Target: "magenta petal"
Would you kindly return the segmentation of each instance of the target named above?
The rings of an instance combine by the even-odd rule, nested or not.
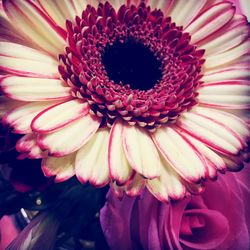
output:
[[[107,196],[107,203],[105,207],[101,209],[101,214],[100,218],[103,231],[105,235],[110,248],[113,249],[118,249],[123,250],[132,249],[132,243],[130,235],[130,226],[131,214],[134,202],[135,199],[127,197],[125,197],[121,200],[118,199],[114,193],[110,190]]]
[[[236,175],[235,173],[234,176],[237,177],[236,179],[241,189],[242,193],[242,200],[246,202],[244,202],[245,215],[250,215],[250,202],[248,202],[246,201],[249,201],[250,193],[250,186],[248,185],[250,178],[250,164],[246,164],[244,169]],[[248,227],[248,231],[250,232],[250,216],[246,216],[246,223]]]
[[[131,232],[133,238],[133,232],[135,236],[135,232],[132,231],[138,230],[139,234],[136,241],[138,242],[139,239],[142,249],[162,249],[162,238],[161,231],[158,229],[160,221],[165,221],[165,213],[162,217],[158,216],[158,212],[161,207],[167,208],[163,211],[168,211],[169,204],[163,204],[155,202],[155,198],[147,191],[142,194],[141,198],[136,200],[133,210],[132,215],[133,220],[131,222]]]

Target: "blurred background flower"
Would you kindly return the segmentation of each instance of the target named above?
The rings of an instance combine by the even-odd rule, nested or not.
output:
[[[195,250],[207,249],[220,250],[248,250],[250,246],[249,241],[250,230],[249,207],[250,190],[248,186],[250,177],[250,168],[244,169],[241,176],[229,173],[220,177],[217,182],[211,182],[207,183],[207,187],[201,196],[191,196],[177,202],[173,201],[167,204],[161,203],[154,198],[151,194],[146,191],[140,197],[136,198],[123,197],[119,199],[110,191],[108,195],[108,200],[101,212],[101,219],[103,231],[111,249],[151,249],[158,250],[162,249]]]

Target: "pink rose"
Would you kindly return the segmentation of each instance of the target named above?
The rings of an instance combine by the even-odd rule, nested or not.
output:
[[[229,172],[224,176],[220,176],[218,181],[206,183],[206,188],[204,192],[201,196],[192,196],[178,202],[162,203],[156,200],[149,192],[145,191],[140,198],[133,198],[125,197],[121,200],[117,199],[110,190],[108,197],[108,201],[101,213],[101,221],[104,233],[111,249],[147,249],[154,250],[165,249],[178,250],[185,249],[189,250],[194,249],[200,250],[205,249],[230,250],[248,250],[250,245],[249,240],[250,221],[246,216],[249,211],[249,205],[250,191],[247,187],[250,177],[250,169],[244,169],[241,174],[235,175]]]

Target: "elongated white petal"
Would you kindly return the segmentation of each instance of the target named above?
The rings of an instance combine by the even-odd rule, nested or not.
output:
[[[75,9],[78,16],[81,16],[83,9],[84,11],[86,7],[88,2],[85,0],[84,1],[80,0],[73,0],[74,6]]]
[[[208,161],[215,167],[219,170],[225,170],[226,166],[226,165],[222,158],[216,153],[205,145],[200,141],[194,138],[188,134],[183,133],[183,130],[181,133],[185,135],[188,139],[206,159]]]
[[[55,61],[51,56],[46,55],[46,54],[39,51],[35,49],[19,44],[11,42],[2,42],[4,41],[0,42],[0,55],[2,56],[18,58],[22,59],[26,59],[34,61],[49,63],[56,63],[56,59]]]
[[[13,57],[13,58],[2,56],[0,56],[0,68],[4,71],[6,71],[15,75],[46,78],[58,78],[57,64],[55,63],[51,64],[43,62],[34,61],[26,59],[17,58]]]
[[[188,181],[194,182],[198,181],[205,176],[205,166],[204,161],[197,152],[194,146],[182,136],[174,129],[170,127],[165,127],[157,130],[152,136],[155,143],[158,149],[162,154],[167,162],[173,167],[175,171]]]
[[[14,132],[23,134],[32,132],[30,127],[31,123],[35,116],[45,109],[56,104],[56,102],[30,102],[32,103],[25,104],[18,107],[5,114],[3,118],[3,122],[7,123],[14,127]]]
[[[165,202],[169,200],[169,198],[176,199],[180,199],[184,197],[185,195],[186,190],[181,180],[181,178],[173,169],[165,159],[161,157],[161,173],[159,177],[152,180],[147,180],[147,184],[146,185],[149,191],[159,200]]]
[[[41,133],[48,133],[62,128],[73,122],[83,116],[87,114],[89,110],[89,106],[88,103],[84,103],[76,99],[72,100],[58,104],[48,108],[42,112],[37,115],[32,122],[31,126],[34,131]]]
[[[88,114],[83,117],[79,119],[65,127],[64,127],[58,131],[47,134],[39,135],[38,142],[40,147],[44,149],[48,149],[49,153],[55,156],[60,157],[71,153],[77,150],[86,143],[87,143],[90,138],[94,135],[98,128],[100,124],[100,120],[91,116]]]
[[[47,78],[58,78],[59,75],[58,70],[58,62],[50,57],[34,49],[21,45],[13,43],[7,42],[0,42],[0,69],[5,71],[16,75],[36,77]]]
[[[202,85],[199,89],[199,94],[198,98],[200,103],[208,106],[220,108],[243,109],[248,109],[250,106],[250,100],[249,96],[250,90],[250,82],[248,81],[238,80],[240,81],[224,81],[213,83],[209,83]]]
[[[220,81],[212,83],[206,83],[201,86],[200,85],[199,92],[200,94],[209,95],[214,95],[215,93],[221,95],[233,95],[231,94],[240,95],[244,95],[249,92],[250,88],[250,81],[247,81],[240,80],[236,81]]]
[[[186,0],[184,5],[182,0],[176,0],[178,1],[174,1],[173,7],[170,13],[169,14],[174,22],[179,26],[183,26],[185,28],[197,15],[203,7],[207,1],[208,0],[202,0],[198,1],[194,0]]]
[[[75,153],[73,153],[66,156],[57,158],[58,157],[49,157],[45,158],[42,162],[42,168],[44,175],[48,177],[55,176],[55,182],[62,182],[70,178],[75,174],[74,165],[75,157]]]
[[[238,67],[226,68],[218,69],[214,71],[205,73],[203,77],[202,78],[203,81],[207,83],[212,82],[218,81],[237,80],[249,80],[250,76],[250,67],[241,66],[243,67]]]
[[[122,143],[122,127],[123,127],[122,123],[118,121],[114,123],[111,129],[110,134],[109,142],[108,157],[108,163],[110,171],[110,175],[112,179],[117,181],[119,183],[123,183],[130,179],[133,172],[126,158]]]
[[[53,0],[36,0],[40,6],[48,15],[49,16],[54,20],[54,22],[64,28],[65,28],[65,23],[66,18],[60,10],[57,5],[57,1]]]
[[[36,78],[30,77],[8,76],[2,78],[0,82],[1,87],[3,92],[9,97],[16,100],[27,101],[41,101],[58,100],[62,100],[71,97],[70,91],[70,87],[66,87],[64,81],[57,79]]]
[[[192,43],[196,43],[202,40],[213,33],[218,30],[231,20],[235,12],[235,9],[230,2],[223,2],[219,3],[212,6],[204,12],[188,26],[185,30],[187,32],[191,34],[191,39]]]
[[[37,159],[42,158],[46,156],[46,153],[41,150],[37,144],[37,137],[36,135],[32,133],[33,134],[27,134],[17,141],[16,146],[16,150],[19,152],[24,153],[30,158]]]
[[[56,6],[54,6],[54,8],[57,7],[59,10],[60,8],[61,13],[64,15],[65,19],[65,20],[70,19],[70,20],[74,20],[75,17],[77,13],[76,14],[76,10],[74,4],[74,2],[73,1],[63,0],[56,0],[55,3],[56,1]],[[85,2],[84,0],[83,2]]]
[[[205,105],[207,106],[219,108],[230,108],[235,109],[233,108],[240,109],[248,109],[250,106],[250,102],[249,97],[248,95],[242,96],[244,95],[238,96],[240,95],[205,95],[201,94],[200,96],[199,94],[199,99],[200,103]]]
[[[49,19],[47,15],[43,12],[30,0],[26,1],[18,0],[7,0],[3,2],[5,11],[10,19],[18,28],[18,30],[31,40],[35,44],[44,50],[56,56],[58,54],[63,51],[63,48],[65,44],[65,33],[60,29]]]
[[[206,159],[206,177],[207,179],[216,180],[218,177],[217,173],[217,169],[215,165],[213,163]],[[225,171],[223,170],[222,170],[223,172]]]
[[[242,142],[237,134],[232,131],[228,126],[226,126],[215,118],[214,119],[193,113],[189,112],[184,114],[179,121],[180,127],[190,134],[192,136],[203,142],[203,143],[216,150],[222,153],[229,154],[237,154],[242,147]]]
[[[209,37],[204,41],[202,43],[199,47],[203,49],[205,49],[205,55],[208,56],[214,55],[228,50],[236,46],[237,46],[249,37],[249,27],[248,29],[246,18],[240,15],[235,15],[227,27],[224,28],[220,30],[213,35]]]
[[[159,200],[162,202],[167,202],[169,201],[169,197],[166,183],[164,181],[162,176],[159,177],[151,180],[149,180],[146,184],[147,189],[151,192],[152,196],[153,195]]]
[[[65,24],[66,24],[65,20],[69,20],[74,21],[76,14],[80,17],[83,11],[86,7],[88,3],[88,1],[84,0],[69,0],[71,1],[65,0],[36,0],[41,8],[47,13],[49,17],[51,17],[56,24],[63,28],[65,28]],[[89,4],[94,4],[90,2],[89,2]],[[93,5],[96,6],[96,4]],[[93,1],[96,2],[98,1]]]
[[[88,181],[95,186],[102,186],[107,184],[109,180],[108,157],[108,146],[109,132],[106,128],[105,130],[100,130],[82,147],[78,151],[76,155],[75,165],[76,169],[76,176],[82,183],[86,183]]]
[[[123,146],[125,153],[126,157],[131,167],[136,171],[145,177],[150,179],[159,176],[160,172],[159,157],[158,153],[154,144],[147,132],[140,128],[133,126],[124,125],[122,133]]]
[[[250,53],[246,53],[239,57],[235,60],[228,62],[227,64],[221,65],[215,68],[209,68],[204,71],[204,75],[213,74],[219,72],[224,72],[226,71],[227,73],[231,71],[245,70],[247,69],[249,70],[250,57]],[[228,78],[228,76],[224,76],[228,79],[235,80],[234,75],[230,75],[229,77],[233,77],[232,78]],[[238,76],[238,79],[240,79],[243,77]],[[220,80],[219,78],[218,80]]]
[[[208,56],[206,59],[205,66],[207,69],[212,68],[214,68],[231,62],[232,61],[233,61],[245,54],[249,53],[250,51],[250,39],[249,39],[240,44],[240,45],[233,48],[229,50],[219,54],[215,55]]]
[[[236,133],[243,139],[241,140],[246,140],[250,135],[250,131],[249,127],[243,120],[236,116],[227,112],[222,111],[220,110],[208,108],[198,107],[197,108],[196,106],[195,111],[197,114],[202,114],[212,119],[215,118],[223,124],[225,125],[223,126],[228,126]]]

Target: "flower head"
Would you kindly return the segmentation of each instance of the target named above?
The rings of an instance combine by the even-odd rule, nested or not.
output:
[[[234,5],[227,1],[187,1],[184,6],[181,2],[160,0],[154,1],[61,1],[63,2],[7,0],[2,3],[8,17],[0,31],[2,39],[0,46],[1,89],[5,96],[7,111],[2,120],[14,128],[13,132],[25,135],[17,142],[16,147],[23,157],[34,158],[42,158],[42,168],[45,176],[55,176],[56,181],[63,181],[75,175],[83,183],[88,181],[98,187],[111,183],[118,195],[124,192],[130,195],[139,195],[145,186],[160,200],[179,199],[190,193],[201,192],[205,179],[216,179],[218,171],[239,170],[243,165],[243,161],[249,158],[247,143],[249,136],[249,128],[245,119],[246,111],[249,107],[249,28],[245,16],[236,14]]]

